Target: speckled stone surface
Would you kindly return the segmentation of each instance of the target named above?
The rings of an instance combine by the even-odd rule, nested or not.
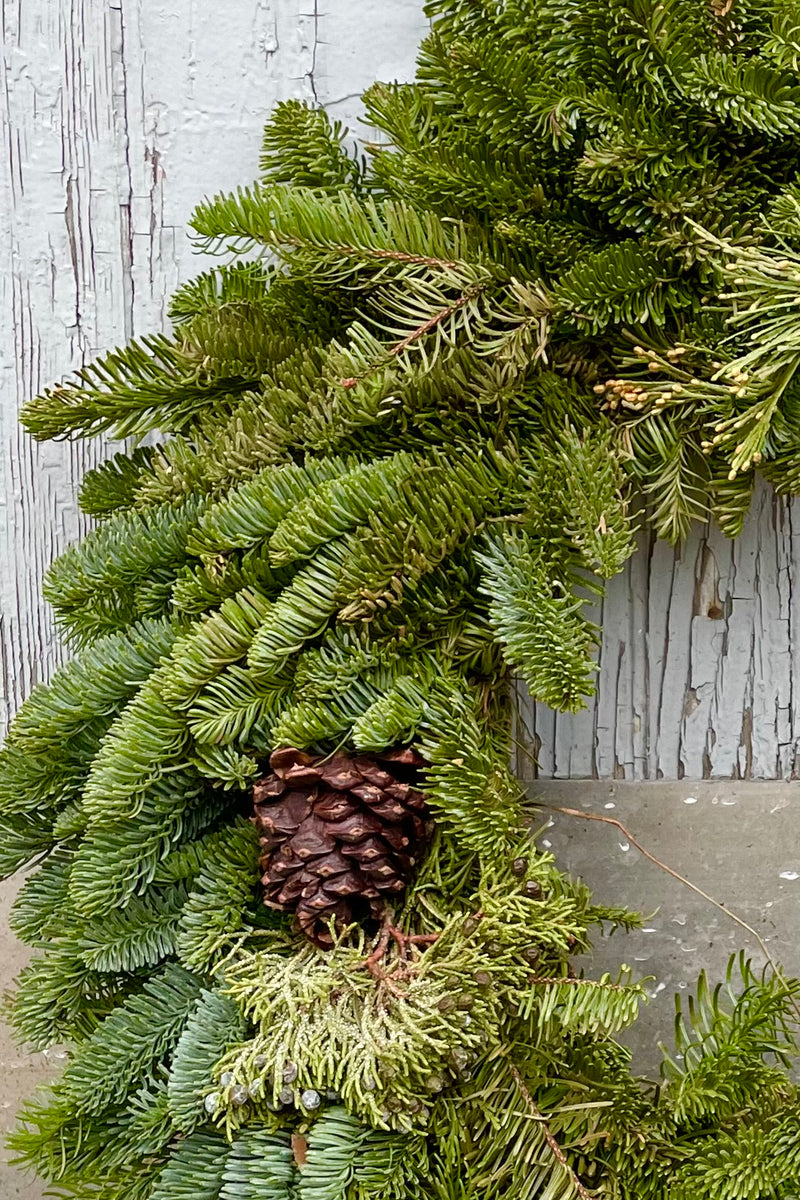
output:
[[[789,975],[800,975],[800,789],[796,783],[726,781],[633,783],[576,781],[543,781],[529,785],[530,794],[550,804],[617,819],[649,851],[733,912],[755,929]],[[712,981],[724,978],[730,956],[743,947],[759,967],[765,961],[756,941],[728,916],[647,860],[618,828],[542,810],[541,826],[552,820],[539,839],[540,846],[553,850],[560,867],[584,878],[600,903],[629,905],[646,916],[643,928],[628,934],[621,931],[597,943],[592,959],[582,963],[587,974],[615,970],[626,961],[638,977],[653,976],[647,987],[650,1001],[627,1040],[634,1051],[636,1067],[650,1073],[659,1060],[657,1042],[669,1041],[673,1025],[675,993],[687,993],[704,967]]]

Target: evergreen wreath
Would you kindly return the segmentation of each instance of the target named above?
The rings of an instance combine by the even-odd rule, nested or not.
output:
[[[370,88],[365,108],[384,139],[362,159],[325,112],[289,101],[268,122],[258,184],[200,205],[192,223],[199,242],[229,256],[173,296],[174,333],[142,337],[28,403],[23,421],[38,439],[109,433],[137,444],[86,475],[80,501],[98,526],[51,567],[46,594],[75,650],[73,659],[23,704],[1,757],[1,872],[35,864],[13,912],[16,933],[37,950],[11,1003],[17,1033],[36,1048],[67,1040],[71,1057],[61,1077],[27,1105],[11,1142],[18,1155],[72,1200],[612,1200],[788,1200],[800,1191],[800,1106],[786,1067],[797,1051],[798,984],[738,961],[716,990],[702,976],[656,1083],[634,1077],[616,1033],[635,1019],[644,990],[629,973],[587,979],[574,964],[599,926],[632,926],[634,914],[599,904],[530,839],[530,807],[510,769],[510,681],[515,674],[547,705],[574,710],[592,690],[595,636],[584,604],[633,552],[632,498],[643,494],[654,529],[673,540],[712,514],[731,536],[740,530],[757,465],[781,492],[800,491],[800,84],[800,4],[789,0],[435,0],[415,83]]]

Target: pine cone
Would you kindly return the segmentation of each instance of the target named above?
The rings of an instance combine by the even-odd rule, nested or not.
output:
[[[424,795],[415,785],[424,760],[411,748],[390,751],[374,758],[337,753],[330,758],[312,756],[298,749],[277,749],[270,758],[272,772],[254,784],[255,821],[263,850],[261,861],[266,905],[284,911],[295,911],[301,928],[309,939],[324,949],[332,944],[329,922],[333,915],[338,926],[381,915],[387,898],[402,894],[429,833],[428,811]]]

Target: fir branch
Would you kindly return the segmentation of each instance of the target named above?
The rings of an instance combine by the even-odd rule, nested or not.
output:
[[[253,929],[249,911],[260,872],[258,858],[258,838],[252,823],[240,819],[207,840],[203,846],[197,873],[181,918],[178,951],[180,959],[188,968],[207,973],[234,947],[241,943]]]
[[[19,939],[30,945],[34,945],[59,932],[61,910],[68,904],[68,884],[71,854],[62,848],[54,852],[25,882],[14,903],[9,920],[9,924]]]
[[[480,589],[489,599],[489,619],[508,663],[519,670],[533,695],[554,708],[573,711],[583,706],[585,697],[594,693],[593,676],[596,667],[590,657],[596,641],[595,631],[581,614],[585,603],[575,596],[568,582],[557,576],[541,545],[524,531],[510,526],[503,534],[487,536],[484,540],[485,549],[477,557],[484,570],[485,581]]]
[[[345,475],[357,465],[354,461],[334,457],[322,460],[308,459],[302,464],[289,463],[279,467],[269,467],[259,472],[210,508],[203,516],[188,540],[188,549],[196,555],[217,557],[221,552],[254,546],[270,536],[300,501],[315,488]]]
[[[85,924],[76,938],[76,947],[80,956],[89,968],[106,973],[132,973],[144,967],[154,967],[175,953],[179,921],[186,898],[186,890],[179,887],[173,887],[166,893],[153,889],[144,898],[133,898],[123,912],[110,912]]]
[[[214,1133],[203,1130],[194,1132],[178,1144],[160,1175],[149,1200],[219,1200],[223,1183],[228,1149],[225,1139]]]
[[[239,1200],[243,1197],[255,1196],[260,1200],[293,1200],[297,1179],[291,1146],[283,1132],[277,1133],[257,1129],[248,1131],[234,1141],[227,1157],[223,1173],[223,1187],[218,1200]]]
[[[77,643],[88,644],[104,634],[122,629],[143,616],[159,616],[167,609],[170,591],[176,574],[187,558],[186,538],[209,503],[204,496],[192,496],[178,506],[167,505],[144,514],[119,512],[87,535],[81,544],[67,549],[50,567],[43,591],[62,624]]]
[[[218,197],[197,207],[191,223],[202,245],[212,249],[222,238],[233,239],[237,253],[257,244],[294,249],[293,264],[298,267],[297,252],[301,251],[317,276],[340,281],[373,263],[439,269],[444,265],[469,259],[467,229],[462,225],[445,225],[432,213],[422,214],[402,202],[362,200],[343,192],[324,200],[316,190],[297,187],[290,190],[273,186],[268,188],[240,188],[236,195]]]
[[[172,647],[180,631],[179,623],[165,618],[143,619],[122,632],[108,635],[77,655],[56,673],[48,685],[38,685],[25,701],[16,716],[9,744],[29,754],[63,753],[64,744],[95,718],[112,714],[138,690]]]
[[[142,475],[150,465],[156,452],[154,447],[138,447],[130,454],[118,453],[84,475],[79,489],[79,503],[82,511],[91,516],[106,517],[121,508],[127,508],[133,505]]]
[[[575,1194],[582,1200],[593,1200],[592,1196],[572,1169],[567,1158],[547,1124],[547,1120],[536,1105],[521,1074],[515,1064],[509,1060],[509,1069],[526,1104],[535,1120],[539,1123],[548,1146],[557,1162],[569,1179]]]
[[[245,1037],[246,1028],[238,1007],[228,998],[216,992],[203,991],[179,1039],[171,1063],[168,1087],[169,1110],[178,1129],[184,1133],[190,1133],[207,1117],[204,1100],[214,1064],[228,1048]]]
[[[145,984],[141,992],[132,996],[100,1025],[72,1056],[59,1084],[60,1091],[77,1112],[84,1114],[99,1113],[110,1104],[120,1101],[175,1044],[199,993],[198,981],[176,964],[170,964]]]

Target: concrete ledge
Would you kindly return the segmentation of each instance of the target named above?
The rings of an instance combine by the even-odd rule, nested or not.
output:
[[[570,807],[621,821],[647,850],[730,909],[755,929],[790,975],[800,975],[800,788],[796,783],[723,781],[643,783],[547,780],[529,784],[529,794],[547,804]],[[675,992],[688,992],[703,967],[712,979],[724,978],[729,957],[742,947],[758,966],[765,962],[757,944],[738,924],[643,857],[617,828],[543,810],[541,826],[552,820],[539,839],[542,847],[552,850],[561,868],[583,878],[596,894],[598,902],[632,907],[646,915],[645,927],[630,934],[621,932],[599,942],[585,967],[588,971],[616,970],[622,961],[630,964],[638,976],[655,976],[648,986],[651,1001],[627,1039],[639,1069],[650,1072],[658,1061],[657,1042],[671,1039]]]

